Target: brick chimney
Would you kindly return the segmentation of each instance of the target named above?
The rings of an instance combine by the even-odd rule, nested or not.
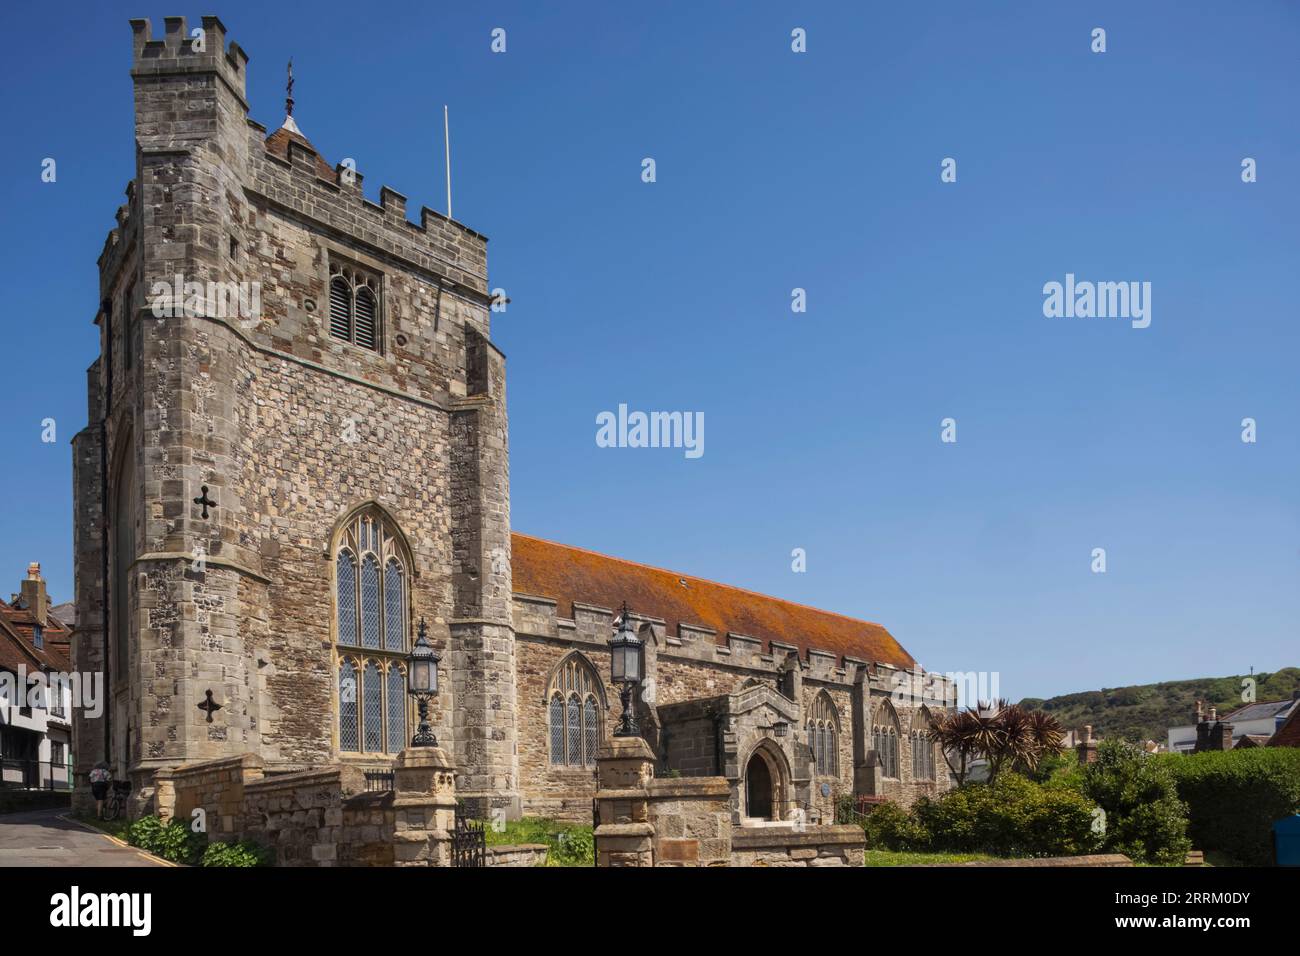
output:
[[[1231,750],[1233,746],[1232,733],[1234,728],[1234,724],[1226,724],[1217,720],[1210,732],[1209,749],[1214,750]]]
[[[1084,765],[1097,762],[1098,757],[1098,745],[1092,734],[1093,729],[1092,725],[1085,725],[1079,735],[1080,741],[1075,748],[1080,765]]]
[[[41,576],[39,563],[31,562],[27,570],[27,578],[22,581],[20,589],[22,604],[31,614],[37,624],[43,627],[47,625],[48,608],[49,604],[45,581]]]

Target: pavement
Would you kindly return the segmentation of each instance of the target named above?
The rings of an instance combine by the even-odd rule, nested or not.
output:
[[[12,814],[0,815],[0,867],[143,867],[168,865],[136,849],[122,844],[99,831],[67,818],[69,812],[65,807]]]

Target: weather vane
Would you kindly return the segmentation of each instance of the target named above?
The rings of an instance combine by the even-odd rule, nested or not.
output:
[[[292,58],[288,60],[287,73],[287,87],[286,108],[288,117],[292,115],[294,105],[293,92],[294,81],[292,67]]]

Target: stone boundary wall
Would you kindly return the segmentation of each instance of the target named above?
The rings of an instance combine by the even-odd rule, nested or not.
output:
[[[159,816],[189,825],[195,809],[203,809],[209,840],[231,842],[249,838],[274,850],[277,866],[391,866],[397,862],[397,843],[410,844],[418,850],[434,828],[423,795],[404,795],[401,805],[394,791],[366,792],[363,772],[355,766],[335,765],[306,771],[266,776],[261,758],[250,754],[159,771],[156,802]],[[504,859],[535,859],[531,847],[510,847]],[[416,859],[417,865],[431,865],[424,855]],[[496,865],[533,865],[525,862],[504,862]]]
[[[277,776],[249,783],[244,790],[244,836],[275,849],[277,866],[384,866],[393,864],[396,823],[392,792],[364,792],[364,776],[356,767],[338,766]]]
[[[188,827],[192,825],[194,810],[202,810],[207,834],[211,841],[239,840],[244,830],[244,795],[246,786],[264,777],[264,762],[252,753],[239,756],[199,762],[175,768],[160,770],[155,773],[155,810],[165,820],[174,818]]]
[[[810,826],[798,831],[790,827],[765,827],[737,828],[732,835],[731,866],[795,867],[864,866],[865,836],[861,827],[850,825],[829,826]]]
[[[517,845],[499,845],[486,847],[485,865],[489,867],[527,867],[544,866],[547,861],[549,849],[546,844],[521,844]]]
[[[728,781],[721,777],[694,777],[677,779],[651,779],[648,784],[648,820],[654,828],[654,866],[726,866],[730,863],[732,841],[731,792]]]

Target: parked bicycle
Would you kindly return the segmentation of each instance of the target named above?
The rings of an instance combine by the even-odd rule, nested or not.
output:
[[[131,788],[130,781],[113,780],[111,784],[110,791],[105,801],[104,810],[104,819],[109,820],[116,820],[124,810]]]

